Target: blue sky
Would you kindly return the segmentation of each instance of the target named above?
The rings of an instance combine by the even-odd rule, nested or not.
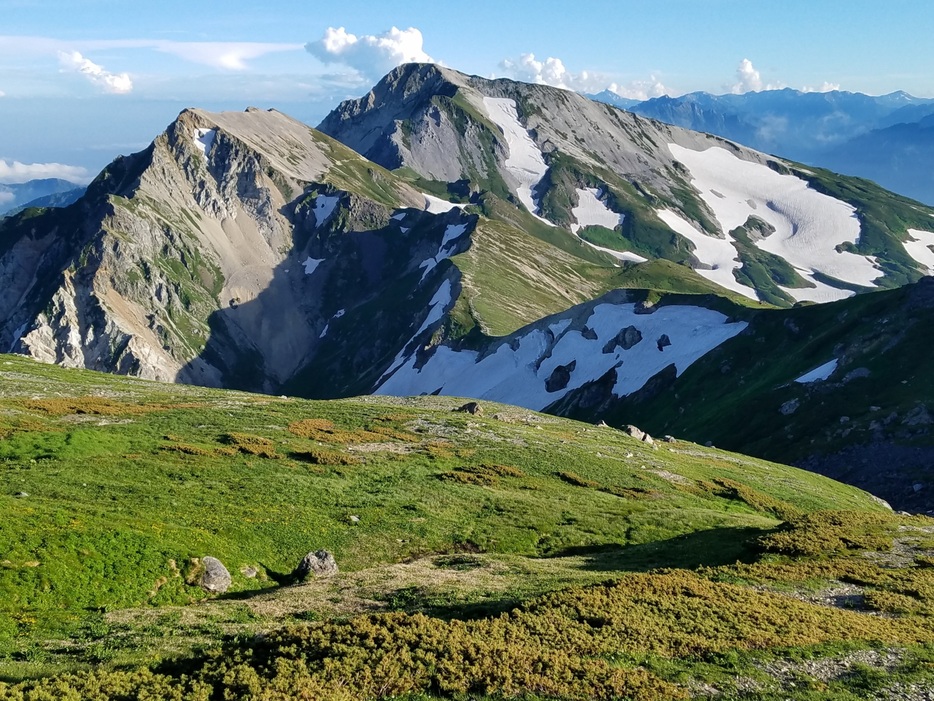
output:
[[[585,3],[544,0],[399,1],[367,0],[248,2],[167,1],[130,3],[111,0],[0,0],[0,183],[57,174],[87,179],[117,155],[142,149],[187,105],[215,110],[272,106],[314,125],[342,99],[363,94],[385,71],[403,60],[435,60],[462,71],[485,76],[506,76],[595,92],[611,86],[623,96],[646,97],[703,90],[718,93],[785,87],[814,90],[838,89],[881,94],[901,89],[921,97],[934,97],[934,4],[923,0],[591,0]]]

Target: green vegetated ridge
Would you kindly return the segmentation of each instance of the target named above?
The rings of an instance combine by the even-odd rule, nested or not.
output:
[[[455,398],[370,398],[320,402],[175,386],[41,365],[13,355],[0,358],[0,607],[0,699],[235,698],[464,698],[689,698],[699,686],[714,686],[730,699],[753,687],[761,698],[851,698],[864,685],[931,684],[934,599],[934,521],[894,516],[863,492],[806,472],[684,442],[647,444],[615,430],[498,405],[485,405],[482,417],[456,412]],[[770,666],[774,660],[867,660],[894,659],[884,680],[869,663],[830,681],[807,677],[804,664],[791,693]],[[296,583],[289,574],[306,551],[333,551],[342,571],[335,578]],[[233,574],[230,594],[210,598],[197,584],[201,557],[219,557]],[[860,607],[886,613],[883,618],[822,603],[821,592],[841,580],[860,592]]]
[[[625,398],[600,415],[611,424],[635,421],[652,432],[673,434],[788,463],[804,463],[865,487],[893,502],[923,510],[928,498],[923,492],[915,495],[911,485],[930,480],[926,452],[934,447],[929,399],[934,392],[928,338],[934,307],[930,277],[902,288],[861,295],[835,303],[769,311],[748,316],[750,327],[696,362],[662,391]],[[902,447],[920,451],[897,473],[878,462]],[[836,366],[826,379],[802,384],[794,381],[812,370],[836,360]],[[578,406],[567,414],[581,418],[593,418],[586,408]],[[829,464],[824,457],[849,454],[850,458]]]

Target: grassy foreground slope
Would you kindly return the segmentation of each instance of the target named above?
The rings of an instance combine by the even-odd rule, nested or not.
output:
[[[36,364],[17,356],[0,356],[0,681],[0,699],[93,698],[364,698],[406,695],[550,698],[687,698],[705,684],[731,694],[748,682],[765,693],[780,683],[767,660],[793,655],[847,660],[886,655],[896,680],[922,684],[930,672],[934,589],[931,520],[893,516],[865,493],[806,472],[681,442],[648,445],[618,431],[490,404],[482,417],[450,411],[459,404],[451,398],[368,398],[318,402],[173,386]],[[288,575],[306,551],[332,550],[343,572],[335,578],[295,585]],[[233,574],[231,592],[212,599],[197,586],[199,559],[218,557]],[[861,612],[826,605],[824,592],[844,581],[858,593]]]

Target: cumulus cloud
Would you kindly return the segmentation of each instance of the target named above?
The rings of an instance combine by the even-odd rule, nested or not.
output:
[[[436,62],[423,50],[423,37],[420,31],[413,27],[403,30],[394,27],[379,35],[369,35],[357,36],[346,31],[345,27],[335,28],[329,26],[322,39],[305,44],[305,50],[323,62],[329,64],[339,64],[350,67],[369,80],[376,80],[397,66],[405,63],[418,62],[432,63]]]
[[[816,92],[820,93],[836,91],[840,90],[840,84],[824,81],[821,85],[817,87],[805,86],[802,88],[802,92]]]
[[[737,82],[732,85],[731,90],[732,94],[742,94],[748,92],[757,92],[766,89],[772,89],[771,86],[764,86],[759,71],[755,69],[752,63],[748,58],[743,58],[736,70]]]
[[[668,90],[654,75],[647,80],[637,80],[624,84],[611,82],[606,75],[589,71],[573,72],[568,70],[560,58],[550,57],[540,60],[532,53],[526,53],[515,59],[505,59],[498,64],[508,77],[525,82],[540,84],[586,93],[596,93],[606,89],[623,97],[642,100],[667,94]]]
[[[575,74],[568,71],[560,58],[548,57],[542,61],[537,59],[533,53],[522,54],[518,59],[503,59],[498,66],[505,71],[509,77],[520,81],[546,85],[567,89],[577,89],[579,85],[589,80],[590,76],[586,72]]]
[[[670,90],[659,80],[653,75],[647,80],[638,80],[625,84],[611,83],[607,89],[616,94],[625,98],[639,100],[644,100],[669,94]]]
[[[0,158],[0,183],[10,184],[23,183],[33,179],[48,178],[58,178],[80,184],[84,184],[90,181],[89,173],[85,168],[57,163],[37,163],[25,164],[18,161],[8,161]]]
[[[127,73],[116,74],[107,71],[101,66],[92,62],[77,51],[60,51],[58,54],[60,62],[66,70],[74,71],[86,76],[91,83],[101,88],[105,92],[115,94],[125,94],[131,92],[134,86],[130,77]]]

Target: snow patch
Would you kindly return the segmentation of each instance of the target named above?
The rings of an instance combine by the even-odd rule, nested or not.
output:
[[[927,268],[926,274],[931,275],[934,271],[934,250],[930,247],[934,246],[934,233],[926,231],[914,229],[908,229],[908,233],[911,239],[903,243],[904,246],[909,255],[916,261]]]
[[[302,264],[304,267],[304,271],[306,275],[311,275],[315,272],[318,267],[325,259],[314,259],[309,256]]]
[[[504,166],[517,182],[516,195],[529,212],[550,225],[554,224],[538,215],[539,208],[533,197],[533,192],[547,172],[548,167],[540,150],[519,120],[516,104],[513,99],[484,97],[483,101],[489,118],[504,132],[509,154],[505,161]]]
[[[870,257],[835,249],[841,244],[858,242],[860,226],[854,206],[813,190],[804,179],[778,173],[764,165],[743,160],[720,146],[698,151],[669,143],[671,154],[691,171],[693,185],[714,214],[725,235],[744,224],[753,215],[770,224],[776,232],[754,243],[761,249],[783,258],[806,278],[817,285],[814,272],[857,285],[869,286],[883,274]],[[788,290],[789,294],[802,299],[814,294],[805,290]],[[836,290],[837,298],[849,296],[849,291]]]
[[[331,196],[318,194],[315,200],[315,206],[314,210],[316,226],[317,228],[326,222],[328,218],[332,215],[339,201],[339,196]]]
[[[657,210],[656,212],[660,219],[675,232],[689,239],[695,246],[694,255],[699,262],[709,267],[695,269],[698,274],[725,288],[738,292],[752,299],[758,299],[756,291],[740,283],[734,276],[733,272],[742,266],[736,249],[731,240],[716,238],[703,233],[673,210]]]
[[[462,208],[466,205],[449,202],[440,198],[424,193],[422,193],[425,199],[425,203],[424,210],[430,213],[436,214],[440,214],[448,212],[455,208]]]
[[[446,312],[452,300],[452,285],[450,280],[445,280],[429,302],[429,312],[425,320],[411,338],[397,354],[393,361],[377,383],[382,383],[383,379],[390,375],[406,362],[407,358],[406,351],[415,339],[425,330],[440,319]],[[414,353],[411,361],[414,365]]]
[[[206,155],[212,148],[216,135],[217,129],[199,128],[195,130],[194,146],[203,154]]]
[[[322,331],[319,336],[319,339],[323,339],[327,334],[329,329],[329,323],[327,323]]]
[[[684,305],[663,306],[650,315],[636,313],[634,304],[596,304],[585,323],[596,338],[586,338],[579,330],[569,329],[570,319],[552,322],[547,328],[533,328],[512,338],[481,359],[478,352],[470,350],[456,351],[441,345],[420,369],[415,369],[415,357],[398,358],[392,369],[397,371],[376,389],[377,394],[410,395],[433,392],[440,387],[442,394],[500,401],[540,410],[575,389],[617,367],[617,381],[612,393],[624,397],[641,388],[651,377],[673,363],[679,375],[701,356],[740,332],[748,325],[744,322],[729,323],[724,315],[709,309]],[[644,339],[627,351],[619,349],[613,353],[601,352],[607,342],[628,326],[636,326]],[[567,365],[573,361],[577,363],[566,388],[553,392],[547,392],[546,381],[559,365]],[[667,333],[672,344],[660,352],[655,340]]]
[[[828,362],[797,378],[794,382],[803,384],[826,380],[837,368],[838,361],[836,358]]]
[[[404,220],[406,216],[406,212],[399,212],[391,216],[391,219],[398,221],[400,221]]]
[[[446,228],[437,254],[433,257],[425,260],[418,266],[425,269],[419,282],[421,283],[427,276],[441,261],[450,257],[456,248],[455,245],[448,245],[462,236],[467,230],[467,224],[449,224]]]
[[[9,353],[13,353],[13,350],[17,344],[22,338],[29,324],[30,323],[26,322],[15,330],[13,333],[11,346],[7,352]]]
[[[572,232],[576,233],[582,228],[589,226],[601,226],[611,230],[623,223],[624,215],[612,211],[600,198],[601,192],[596,188],[580,189],[579,187],[576,191],[578,195],[578,205],[572,209],[572,213],[577,223],[571,225]]]
[[[346,312],[346,310],[344,309],[340,309],[335,313],[333,317],[334,319],[338,319],[344,316]]]

